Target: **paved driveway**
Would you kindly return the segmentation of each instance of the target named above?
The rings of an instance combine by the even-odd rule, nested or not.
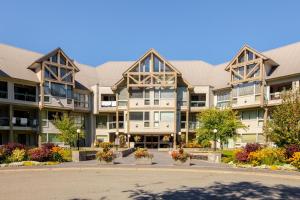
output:
[[[186,200],[193,199],[220,199],[224,200],[235,199],[300,199],[300,176],[266,174],[262,173],[251,173],[231,172],[225,173],[220,171],[202,170],[198,169],[150,168],[99,168],[56,168],[48,169],[44,168],[23,170],[19,169],[11,171],[5,170],[0,170],[0,199],[11,200],[17,199],[28,200],[42,199],[71,200],[86,200],[93,199],[102,200],[111,199],[115,200],[130,199],[142,200],[145,199],[182,199]]]

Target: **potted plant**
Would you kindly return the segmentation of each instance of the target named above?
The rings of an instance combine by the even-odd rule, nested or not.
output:
[[[147,149],[143,148],[138,148],[135,152],[134,156],[136,160],[136,164],[139,165],[150,165],[152,164],[153,154],[149,153]]]
[[[114,164],[114,160],[116,156],[115,155],[112,150],[111,151],[112,145],[109,143],[102,143],[102,146],[103,150],[102,150],[98,152],[97,151],[96,157],[100,162],[100,164]]]
[[[171,153],[172,158],[174,161],[174,165],[184,165],[189,166],[190,164],[190,155],[188,153],[184,152],[183,148],[178,150],[173,150]]]

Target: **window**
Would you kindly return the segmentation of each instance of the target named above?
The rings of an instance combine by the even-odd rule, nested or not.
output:
[[[64,56],[60,55],[60,64],[65,65],[66,65],[66,58]]]
[[[217,107],[225,107],[229,105],[230,101],[230,92],[228,91],[226,92],[218,93],[217,96]]]
[[[17,84],[14,84],[14,98],[17,100],[28,101],[35,102],[36,100],[36,87],[34,86],[29,86]]]
[[[159,112],[157,111],[155,111],[154,114],[154,127],[159,127],[160,120],[159,116]]]
[[[154,105],[159,105],[160,99],[159,100],[160,94],[160,93],[159,89],[154,89]]]
[[[257,119],[257,110],[251,110],[247,111],[242,111],[242,120],[252,120]]]
[[[48,79],[55,80],[56,80],[55,76],[51,73],[50,72],[46,67],[44,70],[44,77]]]
[[[73,81],[73,77],[72,70],[63,68],[60,68],[60,76],[62,79],[62,81],[71,82]]]
[[[102,129],[107,129],[107,116],[105,115],[97,115],[96,120],[96,127]]]
[[[62,118],[63,114],[62,112],[48,111],[48,120],[54,120],[56,117],[61,118]]]
[[[143,121],[143,112],[130,112],[129,118],[131,119],[129,120],[136,121]]]
[[[74,93],[74,105],[75,107],[88,108],[89,106],[88,95],[86,94]]]
[[[149,55],[146,59],[141,62],[140,68],[140,72],[150,72],[150,57]]]
[[[206,103],[206,95],[205,93],[202,93],[198,94],[192,94],[191,97],[191,107],[205,107]]]
[[[173,122],[174,120],[174,112],[161,112],[160,115],[160,121],[163,122]]]
[[[1,81],[0,82],[0,98],[8,98],[8,89],[7,82]]]
[[[130,98],[143,98],[143,90],[139,88],[133,88],[132,90],[131,88],[130,94]]]
[[[66,98],[66,89],[64,84],[55,83],[51,83],[51,94],[54,96]]]
[[[248,61],[250,61],[254,59],[254,55],[251,51],[247,51],[247,57]]]
[[[144,112],[144,127],[150,127],[150,120],[149,122],[150,118],[149,112]]]
[[[144,105],[150,105],[150,90],[149,89],[145,89],[144,92]]]
[[[160,93],[162,99],[166,99],[175,98],[174,90],[172,89],[162,89],[161,88]]]

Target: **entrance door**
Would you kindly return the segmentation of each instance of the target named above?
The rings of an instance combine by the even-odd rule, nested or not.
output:
[[[151,149],[155,148],[158,148],[159,146],[159,136],[145,136],[145,147],[148,148],[153,148]]]

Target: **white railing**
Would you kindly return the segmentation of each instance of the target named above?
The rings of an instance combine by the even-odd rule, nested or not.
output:
[[[205,107],[206,105],[206,101],[191,101],[191,107]]]
[[[116,101],[101,101],[101,107],[116,107]]]

